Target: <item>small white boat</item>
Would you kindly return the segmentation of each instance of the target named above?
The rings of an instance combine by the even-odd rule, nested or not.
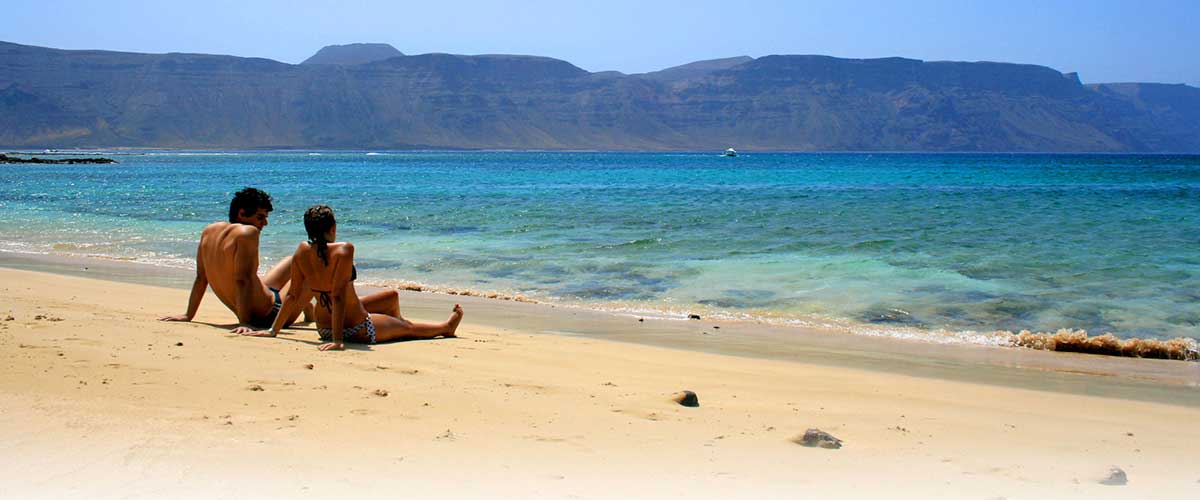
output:
[[[727,148],[722,154],[721,156],[728,157],[734,157],[738,156],[738,155],[737,151],[733,148]]]

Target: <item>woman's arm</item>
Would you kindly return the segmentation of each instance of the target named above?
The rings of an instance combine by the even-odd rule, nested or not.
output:
[[[324,344],[318,348],[322,350],[344,350],[344,342],[343,335],[346,307],[346,293],[352,272],[354,251],[353,245],[347,242],[342,245],[335,251],[331,253],[331,260],[334,260],[333,278],[330,289],[332,307],[331,330],[332,342]]]
[[[302,243],[293,255],[290,278],[281,308],[269,330],[258,330],[247,327],[237,327],[233,332],[241,335],[259,337],[275,337],[281,330],[294,309],[304,302],[304,298],[309,297],[307,293],[306,277],[301,266],[296,263],[300,260],[303,247]]]
[[[306,283],[307,278],[303,271],[302,266],[297,264],[302,248],[298,248],[293,257],[293,263],[291,271],[291,276],[287,292],[280,310],[272,324],[269,336],[276,336],[292,316],[295,309],[302,306],[306,299],[311,300]]]

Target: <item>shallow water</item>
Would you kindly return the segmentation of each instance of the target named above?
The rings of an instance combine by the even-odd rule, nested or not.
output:
[[[689,313],[835,326],[863,333],[993,343],[995,330],[1078,328],[1125,337],[1200,337],[1200,156],[1089,155],[754,154],[729,159],[709,154],[529,153],[242,153],[216,155],[168,153],[120,156],[118,165],[0,165],[0,250],[99,256],[190,267],[197,232],[207,223],[225,218],[230,194],[245,185],[258,186],[274,195],[277,207],[263,236],[264,263],[278,260],[304,238],[300,214],[309,204],[326,203],[338,212],[340,237],[356,243],[363,280],[376,283],[416,282],[435,287],[519,295],[539,300],[670,316]]]

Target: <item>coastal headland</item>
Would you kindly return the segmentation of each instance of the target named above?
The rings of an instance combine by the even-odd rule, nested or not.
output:
[[[312,325],[301,325],[277,339],[245,339],[228,333],[232,316],[210,297],[193,324],[166,324],[154,318],[185,303],[186,290],[84,277],[0,268],[0,291],[6,299],[0,314],[1,442],[7,451],[0,490],[14,497],[60,497],[83,493],[92,498],[200,497],[395,497],[511,497],[646,498],[650,497],[755,498],[819,494],[839,497],[1190,498],[1200,491],[1192,444],[1200,441],[1197,363],[960,346],[948,351],[933,345],[892,341],[880,344],[815,340],[787,361],[644,345],[654,341],[613,342],[593,336],[545,333],[577,312],[558,310],[530,324],[528,304],[406,292],[403,310],[415,319],[436,318],[451,300],[470,299],[460,339],[387,344],[334,353],[318,353]],[[808,429],[818,429],[842,441],[840,450],[799,445]],[[900,363],[878,346],[898,346],[937,362]],[[959,349],[980,356],[1026,356],[1006,367],[957,354]],[[685,390],[695,392],[699,406],[684,407],[672,400]],[[1042,388],[1010,382],[1018,377],[1062,381]]]

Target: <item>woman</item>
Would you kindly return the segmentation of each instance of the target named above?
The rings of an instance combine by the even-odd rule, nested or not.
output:
[[[299,245],[293,257],[291,284],[280,313],[269,331],[257,331],[247,328],[240,328],[235,332],[249,336],[276,336],[284,326],[282,319],[287,318],[295,308],[310,301],[313,294],[318,297],[317,316],[318,332],[323,342],[319,350],[342,350],[346,341],[370,344],[398,340],[435,338],[440,336],[453,337],[463,315],[462,307],[456,304],[448,320],[439,324],[414,323],[400,317],[398,295],[393,291],[383,292],[359,299],[355,289],[356,270],[354,264],[354,246],[348,242],[336,242],[336,223],[332,209],[321,204],[308,208],[304,215],[304,222],[309,241]],[[386,313],[372,313],[367,310],[386,310]]]

